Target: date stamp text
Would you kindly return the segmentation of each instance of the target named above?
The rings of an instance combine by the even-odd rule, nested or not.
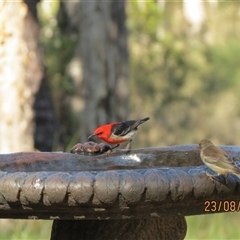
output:
[[[205,201],[204,204],[204,212],[213,212],[211,213],[218,212],[239,212],[240,210],[240,201],[231,201],[227,200],[223,201],[217,201],[211,200],[213,201]]]

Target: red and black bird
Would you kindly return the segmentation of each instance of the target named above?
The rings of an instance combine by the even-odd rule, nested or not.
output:
[[[150,119],[151,118],[147,117],[142,119],[136,120],[130,120],[122,122],[115,122],[104,125],[101,126],[96,129],[93,134],[88,137],[88,139],[90,139],[95,136],[96,136],[102,140],[110,144],[117,144],[116,147],[117,147],[122,143],[126,142],[128,144],[132,141],[137,132],[139,125],[140,125]]]

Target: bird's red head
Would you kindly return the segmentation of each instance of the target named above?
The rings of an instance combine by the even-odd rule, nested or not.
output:
[[[116,125],[116,122],[108,124],[98,127],[94,132],[94,135],[106,142],[111,144],[112,142],[110,138],[112,131],[112,127],[115,123]]]

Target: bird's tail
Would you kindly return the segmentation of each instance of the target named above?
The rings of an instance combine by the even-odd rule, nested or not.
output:
[[[145,118],[140,120],[141,123],[140,124],[144,122],[145,122],[151,118],[147,117]]]
[[[147,117],[146,118],[137,120],[132,126],[131,129],[137,128],[137,127],[151,118]]]

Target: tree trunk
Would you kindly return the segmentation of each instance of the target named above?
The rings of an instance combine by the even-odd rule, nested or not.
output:
[[[71,115],[69,124],[61,123],[72,137],[71,141],[75,141],[79,140],[84,142],[97,126],[111,121],[126,120],[128,112],[128,95],[129,93],[127,80],[128,74],[128,66],[127,33],[125,23],[125,1],[79,1],[75,2],[61,1],[58,16],[58,24],[64,37],[68,36],[69,44],[76,45],[75,51],[71,59],[63,67],[75,91],[65,99],[65,103],[69,106],[65,110],[63,105],[63,113],[67,112]],[[76,127],[76,121],[71,121],[76,118],[80,125]],[[61,115],[61,119],[66,118]]]
[[[81,130],[81,140],[84,141],[91,132],[99,125],[110,121],[123,120],[127,118],[128,110],[128,92],[127,77],[128,57],[126,41],[125,12],[125,1],[91,1],[87,2],[83,1],[80,6],[80,48],[84,72],[83,78],[84,94],[84,108],[82,113]]]
[[[42,151],[52,151],[53,139],[56,121],[46,80],[43,67],[41,49],[39,43],[39,30],[37,12],[36,6],[39,0],[32,1],[26,0],[17,2],[7,1],[0,2],[0,10],[1,32],[0,39],[1,43],[0,56],[0,77],[1,81],[0,90],[0,113],[1,117],[0,128],[0,152],[29,151],[33,151],[34,147]]]
[[[0,1],[0,20],[1,24],[0,29],[1,34],[0,39],[1,44],[0,51],[0,77],[1,81],[0,88],[0,113],[1,117],[0,126],[0,152],[27,151],[32,151],[34,148],[34,110],[33,112],[34,97],[39,88],[40,83],[43,76],[43,69],[42,67],[38,41],[39,37],[38,36],[39,30],[36,21],[24,1]]]

